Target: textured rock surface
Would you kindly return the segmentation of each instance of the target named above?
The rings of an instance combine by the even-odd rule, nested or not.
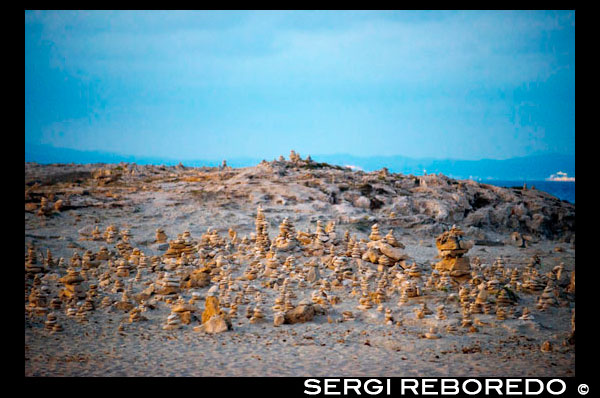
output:
[[[338,166],[273,161],[242,169],[192,168],[128,165],[129,174],[116,170],[117,165],[106,165],[105,170],[112,170],[109,178],[101,184],[91,176],[97,165],[42,165],[31,163],[25,163],[27,193],[26,206],[33,208],[53,187],[60,188],[54,199],[68,199],[68,205],[62,204],[61,213],[75,209],[102,207],[119,209],[138,206],[144,203],[159,205],[185,200],[196,201],[204,206],[230,203],[234,197],[239,205],[254,210],[259,203],[265,208],[285,204],[292,211],[304,212],[310,208],[334,215],[337,225],[350,224],[360,227],[365,217],[383,218],[393,227],[409,228],[428,236],[443,232],[435,226],[441,224],[457,224],[464,228],[473,227],[498,233],[511,233],[517,231],[523,234],[573,241],[575,232],[575,206],[536,189],[504,188],[467,180],[456,180],[440,175],[415,176],[392,173],[383,176],[376,173],[354,172]],[[178,197],[166,200],[148,195],[144,185],[154,184],[180,189]],[[108,196],[101,193],[124,185],[137,186],[136,190]],[[154,241],[154,232],[150,232],[148,240]],[[167,228],[165,233],[173,237],[173,232]],[[395,217],[388,218],[393,211]]]
[[[312,304],[300,304],[295,308],[286,312],[285,315],[285,324],[291,324],[307,322],[312,321],[315,315],[315,310]]]

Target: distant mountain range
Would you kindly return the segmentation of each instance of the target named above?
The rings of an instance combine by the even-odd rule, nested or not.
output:
[[[570,176],[575,177],[575,155],[548,154],[513,158],[502,160],[486,159],[472,160],[439,159],[425,158],[417,159],[400,156],[376,157],[358,157],[350,155],[333,155],[313,156],[314,160],[333,164],[358,166],[366,171],[371,171],[386,167],[392,172],[400,172],[406,174],[421,175],[425,173],[432,174],[441,173],[452,178],[463,179],[469,178],[479,180],[542,180],[559,171],[566,173]]]
[[[494,180],[542,180],[560,171],[566,173],[571,177],[575,177],[575,156],[555,154],[520,157],[501,160],[488,159],[474,160],[464,160],[421,158],[417,159],[401,156],[379,156],[363,157],[345,154],[334,154],[330,155],[310,155],[314,161],[361,169],[365,171],[373,171],[386,167],[391,172],[417,175],[439,173],[456,179]],[[115,163],[124,162],[142,164],[175,165],[180,162],[186,166],[199,167],[205,166],[214,167],[220,165],[222,160],[191,160],[156,157],[144,157],[97,151],[84,151],[41,145],[25,144],[25,161],[45,164],[52,163]],[[226,161],[228,165],[234,167],[245,167],[257,165],[263,158],[233,158]],[[300,154],[304,157],[308,154]]]

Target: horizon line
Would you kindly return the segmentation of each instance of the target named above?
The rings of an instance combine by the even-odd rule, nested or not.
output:
[[[30,152],[35,148],[49,148],[59,150],[64,150],[89,154],[107,155],[117,157],[144,159],[160,160],[172,162],[196,162],[200,161],[215,162],[219,162],[233,160],[258,160],[258,162],[263,160],[270,161],[267,157],[255,156],[242,156],[211,158],[176,158],[164,155],[136,155],[103,150],[95,150],[77,149],[65,147],[60,147],[44,144],[25,144],[25,153]],[[466,162],[489,161],[501,161],[527,158],[545,156],[556,156],[575,157],[575,154],[571,154],[555,152],[541,153],[533,153],[528,155],[524,155],[505,158],[491,158],[487,157],[474,159],[454,158],[449,158],[429,156],[417,157],[399,154],[389,155],[359,155],[348,153],[321,153],[317,154],[307,153],[304,155],[295,152],[305,159],[307,155],[312,157],[319,156],[344,156],[364,159],[373,158],[402,158],[412,160],[456,161]],[[276,155],[272,160],[276,160],[280,156],[289,157],[289,152],[285,154]],[[125,159],[120,162],[128,162]],[[105,162],[93,162],[96,163],[107,163]],[[71,161],[70,163],[79,163]]]

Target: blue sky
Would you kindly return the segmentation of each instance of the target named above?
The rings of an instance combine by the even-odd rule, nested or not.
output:
[[[575,11],[392,11],[388,12],[310,11],[25,11],[25,143],[83,150],[99,150],[139,156],[158,156],[183,159],[213,159],[252,157],[271,159],[295,149],[303,156],[342,153],[364,156],[374,155],[468,159],[499,159],[545,153],[575,154]]]

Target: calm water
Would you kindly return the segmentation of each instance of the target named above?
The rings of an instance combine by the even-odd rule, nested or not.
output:
[[[503,187],[522,187],[525,182],[528,187],[535,186],[536,189],[546,192],[563,200],[566,200],[572,203],[575,203],[575,182],[563,181],[523,181],[488,180],[480,182]]]

